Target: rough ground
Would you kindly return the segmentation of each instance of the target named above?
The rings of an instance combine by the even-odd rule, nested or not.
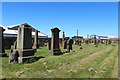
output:
[[[38,49],[36,54],[34,55],[37,57],[45,57],[33,62],[25,64],[15,63],[9,64],[8,61],[8,57],[0,58],[1,61],[2,59],[2,77],[5,78],[118,78],[118,47],[117,43],[116,46],[109,45],[101,44],[97,47],[96,47],[92,44],[82,44],[82,46],[83,49],[79,49],[81,46],[75,45],[73,45],[73,50],[76,51],[68,54],[64,54],[59,56],[53,56],[49,54],[50,51],[48,50],[46,46],[42,47],[39,49]],[[6,50],[7,54],[9,51],[10,50]],[[64,49],[62,49],[62,51],[67,51]]]

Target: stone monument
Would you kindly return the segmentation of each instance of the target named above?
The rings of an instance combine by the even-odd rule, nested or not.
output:
[[[72,51],[72,47],[73,41],[74,40],[70,39],[67,41],[67,51],[68,53]]]
[[[18,58],[18,62],[20,63],[24,63],[25,62],[29,59],[35,56],[34,55],[35,50],[33,49],[32,48],[32,27],[27,24],[21,24],[23,25],[19,25],[18,29],[17,42],[17,48],[10,53],[12,55],[8,57],[10,57],[10,58],[11,63],[12,61],[17,60],[16,57]]]
[[[38,30],[35,30],[34,43],[34,48],[37,49],[39,48],[38,39]]]
[[[4,27],[0,27],[0,57],[4,57],[7,56],[4,49],[4,42],[3,31],[4,31],[6,30],[2,28]]]
[[[50,54],[57,55],[58,55],[62,54],[59,46],[59,34],[60,30],[56,27],[57,28],[53,28],[51,29],[52,33],[51,44],[51,50]]]

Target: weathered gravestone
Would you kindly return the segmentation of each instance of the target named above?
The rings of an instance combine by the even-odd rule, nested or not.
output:
[[[51,39],[48,39],[47,42],[47,46],[50,51],[51,49]]]
[[[94,43],[95,47],[98,47],[97,38],[96,40],[96,35],[94,35]]]
[[[62,47],[64,47],[65,35],[64,31],[63,33],[62,38]]]
[[[85,41],[86,44],[89,44],[89,40],[87,38]]]
[[[100,40],[100,43],[103,44],[104,44],[103,40]]]
[[[60,38],[59,40],[59,44],[62,48],[62,38]]]
[[[38,40],[39,47],[43,47],[45,42],[45,40],[41,38],[41,39]]]
[[[37,49],[39,48],[38,39],[38,30],[35,30],[34,43],[34,48]]]
[[[14,49],[12,53],[9,54],[11,54],[10,59],[11,57],[11,61],[17,60],[15,59],[12,60],[12,58],[17,58],[13,56],[18,54],[18,61],[19,63],[23,63],[34,57],[34,53],[35,51],[36,50],[32,49],[32,27],[26,24],[21,24],[23,25],[19,25],[18,29],[17,42],[17,48],[15,51]]]
[[[1,27],[0,28],[0,57],[5,57],[6,55],[4,48],[4,42],[3,35],[3,31],[4,31],[6,30]]]
[[[62,53],[59,46],[59,34],[60,30],[57,28],[53,28],[51,29],[52,33],[51,44],[51,50],[50,54],[57,55],[63,54]]]
[[[105,44],[107,45],[108,44],[108,40],[105,40]]]
[[[63,45],[63,49],[67,49],[67,40],[64,40]]]
[[[19,55],[17,50],[15,49],[14,49],[10,51],[9,56],[9,63],[19,62],[18,61],[18,59]]]
[[[19,63],[22,63],[31,57],[35,56],[34,55],[34,49],[32,49],[32,28],[30,26],[26,25],[20,25],[18,29],[17,43],[17,49],[19,54],[19,58],[17,59],[19,59]]]
[[[67,49],[67,40],[65,40],[65,33],[63,31],[62,40],[62,45],[63,49]]]
[[[111,44],[111,40],[108,40],[108,44]]]
[[[70,38],[67,42],[67,50],[68,54],[70,52],[72,52],[72,48],[73,40],[71,39]]]
[[[79,39],[76,39],[76,45],[79,45]]]
[[[15,41],[14,44],[14,49],[17,49],[17,41]]]
[[[83,41],[79,40],[79,46],[81,46],[82,42]]]

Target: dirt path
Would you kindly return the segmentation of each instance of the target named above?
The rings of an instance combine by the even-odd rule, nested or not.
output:
[[[115,61],[115,65],[111,75],[112,78],[118,78],[118,55]]]
[[[94,59],[99,57],[99,55],[104,54],[106,52],[110,51],[113,47],[112,46],[107,46],[105,49],[101,50],[100,51],[96,52],[86,57],[87,57],[81,60],[75,61],[70,63],[72,65],[66,65],[66,64],[62,65],[60,68],[62,69],[60,69],[58,68],[58,70],[62,70],[61,72],[64,71],[64,73],[69,73],[69,72],[77,72],[77,69],[82,67],[82,65],[86,64],[87,62],[89,62],[95,59]],[[62,75],[61,73],[56,73]],[[64,75],[64,74],[63,74]],[[56,76],[57,77],[57,76]]]
[[[113,48],[111,47],[109,47],[103,50],[101,50],[97,52],[92,54],[84,59],[83,58],[80,62],[80,64],[85,64],[90,61],[96,58],[100,58],[99,57],[100,54],[104,54],[104,53],[109,51]]]
[[[117,49],[115,49],[111,54],[102,61],[99,65],[100,67],[99,66],[96,70],[97,74],[96,72],[95,75],[92,77],[96,78],[103,77],[102,75],[105,75],[105,73],[109,72],[109,73],[113,70],[108,70],[111,69],[114,67],[114,62],[117,55]],[[111,75],[106,75],[108,76],[104,76],[107,77]]]

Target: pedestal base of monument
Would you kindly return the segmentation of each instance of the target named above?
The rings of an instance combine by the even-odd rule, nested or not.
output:
[[[19,55],[18,60],[19,63],[23,63],[28,61],[26,60],[30,60],[29,59],[34,57],[35,49],[26,49],[22,50],[18,50]]]
[[[19,56],[20,57],[22,57],[33,56],[35,52],[35,49],[26,49],[22,50],[18,50]]]
[[[36,57],[34,56],[29,56],[27,57],[18,57],[18,62],[21,63],[28,63],[32,62],[32,60]]]
[[[8,55],[5,53],[0,53],[0,57],[6,57]]]
[[[63,54],[60,49],[53,49],[55,50],[51,50],[50,54],[55,55],[59,55]]]

